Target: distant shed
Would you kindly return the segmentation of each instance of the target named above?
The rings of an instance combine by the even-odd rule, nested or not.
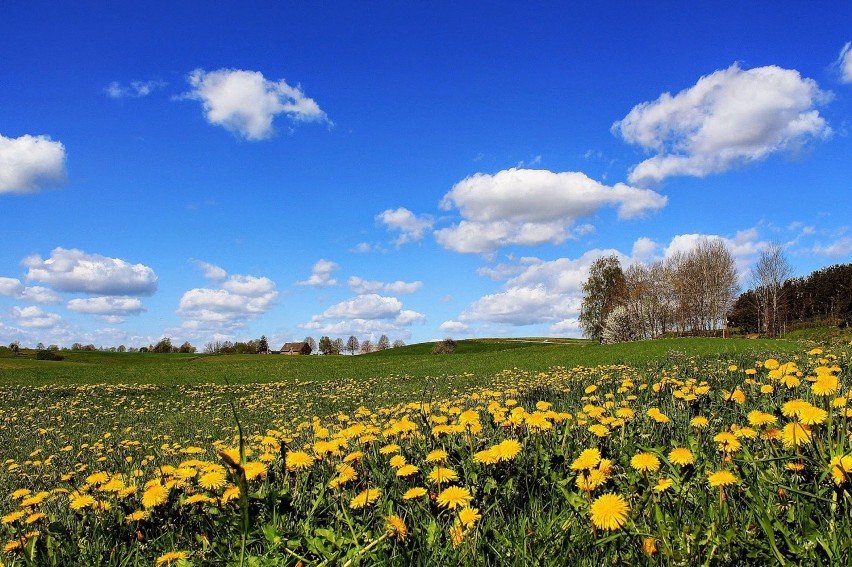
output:
[[[312,350],[309,344],[305,342],[290,342],[286,343],[281,347],[280,354],[285,355],[311,355]]]

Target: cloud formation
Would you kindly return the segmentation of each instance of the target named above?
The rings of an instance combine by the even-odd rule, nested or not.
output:
[[[442,198],[441,208],[445,210],[458,209],[463,220],[455,226],[435,231],[436,240],[444,247],[461,253],[479,253],[490,252],[507,245],[522,245],[533,246],[546,243],[559,244],[570,238],[576,238],[594,229],[588,225],[574,226],[578,218],[591,215],[603,206],[617,206],[620,219],[633,218],[665,206],[668,198],[653,191],[622,184],[607,186],[591,179],[581,172],[559,172],[511,168],[492,175],[479,173],[460,181]]]
[[[178,313],[185,319],[184,328],[196,328],[207,326],[229,328],[241,326],[243,321],[255,319],[268,311],[279,295],[275,284],[270,278],[245,275],[232,275],[222,283],[221,288],[194,288],[184,293],[179,302]]]
[[[128,315],[137,315],[144,310],[143,304],[138,298],[132,297],[123,297],[103,296],[81,299],[72,299],[66,304],[66,308],[77,313],[92,315],[96,316],[100,319],[111,324],[119,324],[125,321],[124,317]]]
[[[332,277],[332,273],[340,267],[334,262],[323,259],[319,259],[312,268],[312,274],[308,279],[296,282],[295,285],[303,286],[324,287],[336,286],[338,282]]]
[[[427,215],[416,215],[411,211],[403,207],[395,209],[388,209],[377,215],[376,220],[385,226],[388,230],[399,231],[399,236],[393,241],[396,246],[400,246],[407,243],[421,240],[426,232],[431,229],[434,223],[434,219]]]
[[[61,302],[60,296],[54,291],[48,288],[40,286],[24,286],[21,281],[15,278],[0,277],[0,296],[10,297],[31,303],[46,304],[53,304]]]
[[[117,81],[111,82],[103,91],[111,98],[117,99],[126,98],[139,98],[147,96],[157,89],[164,87],[167,83],[160,81],[153,80],[151,81],[132,81],[127,85],[123,85]]]
[[[157,277],[153,269],[142,264],[132,264],[122,259],[87,253],[77,249],[65,249],[57,246],[51,253],[50,258],[44,259],[37,255],[28,256],[21,263],[28,268],[26,280],[43,282],[60,291],[75,292],[114,296],[128,296],[151,295],[157,290]]]
[[[17,138],[7,138],[0,134],[0,193],[13,193],[24,194],[36,192],[43,188],[57,185],[65,181],[66,176],[65,165],[65,147],[61,142],[52,140],[47,136],[24,135]]]
[[[381,291],[401,295],[414,293],[422,287],[423,281],[406,282],[399,280],[389,283],[378,281],[368,281],[356,276],[352,276],[348,278],[347,283],[352,291],[359,294],[372,293]]]
[[[47,329],[55,327],[61,323],[62,317],[55,313],[45,312],[38,307],[33,306],[27,307],[12,307],[11,314],[18,326],[28,329]]]
[[[300,326],[303,328],[327,334],[352,334],[398,332],[414,323],[425,321],[425,315],[412,310],[406,310],[397,298],[382,296],[374,293],[360,295],[336,304],[328,308],[322,314],[313,316],[309,322]]]
[[[296,122],[315,121],[327,121],[326,115],[313,99],[306,97],[299,86],[291,86],[285,80],[274,81],[266,80],[261,72],[233,69],[221,69],[209,72],[197,68],[186,78],[193,89],[182,97],[201,101],[207,121],[212,124],[224,127],[248,140],[262,140],[270,137],[274,134],[273,119],[281,113]]]
[[[696,84],[674,95],[663,93],[657,100],[636,105],[624,118],[613,125],[612,129],[626,141],[657,154],[632,168],[628,178],[631,183],[641,184],[659,182],[670,176],[683,175],[699,177],[726,171],[738,165],[761,160],[773,153],[795,149],[810,140],[830,135],[831,129],[815,107],[831,98],[829,93],[821,90],[814,80],[801,77],[798,71],[769,66],[745,70],[735,65],[700,78]]]
[[[847,42],[841,50],[837,63],[840,73],[840,78],[843,83],[852,83],[852,42]]]

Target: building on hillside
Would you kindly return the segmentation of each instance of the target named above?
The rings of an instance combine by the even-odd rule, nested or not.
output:
[[[280,354],[285,355],[311,355],[311,347],[305,342],[290,342],[286,343],[281,347]]]

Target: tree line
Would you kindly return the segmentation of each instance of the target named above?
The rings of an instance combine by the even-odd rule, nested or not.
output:
[[[702,239],[689,251],[676,253],[665,259],[648,264],[636,263],[623,270],[617,255],[611,255],[596,260],[590,268],[589,276],[582,286],[583,296],[580,312],[579,323],[584,335],[591,339],[606,343],[648,339],[668,335],[724,335],[727,327],[727,316],[737,298],[739,288],[735,260],[721,239]]]

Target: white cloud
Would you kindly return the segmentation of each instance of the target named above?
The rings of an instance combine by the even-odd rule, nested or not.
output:
[[[18,279],[5,277],[0,277],[0,295],[4,296],[17,298],[21,296],[24,290],[24,286]]]
[[[87,253],[77,249],[65,249],[57,246],[51,253],[50,259],[43,259],[37,255],[29,256],[21,263],[29,269],[25,278],[46,283],[59,290],[67,292],[80,292],[105,295],[151,295],[157,290],[157,276],[150,267],[140,264],[131,264],[125,260]]]
[[[26,135],[16,138],[6,138],[0,134],[0,193],[33,193],[45,187],[56,185],[64,181],[66,176],[65,165],[65,146],[60,142],[51,140],[49,136],[38,136]]]
[[[222,268],[216,265],[199,260],[191,260],[203,273],[205,278],[213,280],[221,280],[227,277],[227,272]]]
[[[842,237],[829,244],[824,246],[820,244],[815,245],[812,250],[814,254],[830,256],[836,257],[852,255],[852,237]]]
[[[672,175],[703,176],[728,170],[738,165],[763,159],[772,153],[795,149],[810,139],[829,136],[832,131],[815,107],[831,98],[830,94],[821,90],[814,80],[801,77],[798,71],[769,66],[745,70],[735,65],[700,78],[695,85],[676,94],[664,93],[655,101],[641,103],[633,108],[624,119],[613,124],[613,131],[620,134],[626,142],[636,144],[657,154],[632,168],[629,178],[632,183],[658,182]]]
[[[46,312],[35,306],[21,308],[19,307],[12,307],[12,315],[16,320],[16,324],[22,327],[30,329],[45,329],[54,327],[58,325],[62,322],[62,317],[58,314]]]
[[[470,329],[468,325],[462,322],[454,320],[449,320],[442,323],[439,327],[440,330],[446,333],[455,334],[464,334],[468,333]]]
[[[18,279],[14,278],[0,277],[0,296],[4,296],[11,297],[31,303],[44,304],[55,304],[61,301],[60,295],[48,288],[40,286],[33,286],[25,287]]]
[[[144,310],[143,304],[138,298],[132,297],[116,297],[97,297],[81,299],[72,299],[66,305],[67,309],[78,313],[94,315],[111,324],[118,324],[124,322],[124,316],[131,315],[137,315]]]
[[[304,286],[323,287],[336,286],[338,282],[332,276],[332,272],[339,268],[337,263],[323,259],[319,259],[312,268],[312,275],[306,280],[296,282],[296,285]]]
[[[372,293],[357,296],[334,305],[321,314],[313,316],[310,322],[301,325],[302,328],[309,329],[328,334],[350,334],[384,332],[400,332],[406,327],[425,320],[425,315],[412,310],[403,309],[403,304],[396,297],[387,297]]]
[[[155,90],[166,86],[166,82],[153,80],[149,81],[132,81],[127,85],[123,85],[117,81],[111,82],[103,91],[111,98],[117,99],[126,98],[139,98],[144,97],[150,94]]]
[[[843,83],[852,83],[852,43],[847,42],[841,50],[837,63],[840,70],[840,78]]]
[[[249,140],[262,140],[274,134],[273,121],[276,115],[283,114],[295,121],[327,121],[326,115],[313,99],[306,97],[299,86],[291,86],[285,80],[274,81],[266,80],[261,72],[232,69],[224,69],[208,72],[198,68],[187,77],[193,89],[183,97],[201,101],[208,123],[221,126]]]
[[[376,220],[383,224],[389,230],[399,231],[400,235],[394,240],[394,244],[398,246],[404,244],[421,240],[426,232],[431,229],[434,223],[434,219],[427,215],[416,215],[411,211],[403,207],[395,209],[388,209],[377,215]]]
[[[643,259],[648,258],[654,254],[659,249],[659,245],[654,241],[647,237],[641,237],[634,242],[632,249],[632,256],[637,259]]]
[[[381,291],[396,294],[412,294],[419,290],[423,285],[422,281],[406,282],[399,280],[390,283],[386,283],[379,281],[368,281],[356,276],[352,276],[348,279],[347,283],[352,291],[359,294],[374,293]]]
[[[446,248],[462,253],[477,253],[490,252],[505,245],[538,245],[546,243],[559,244],[570,238],[575,238],[589,233],[594,228],[586,224],[572,228],[578,218],[591,215],[604,206],[617,206],[619,219],[632,218],[666,206],[667,198],[651,190],[637,188],[622,184],[607,186],[591,179],[581,172],[560,172],[511,168],[492,175],[479,173],[460,181],[442,198],[441,209],[458,208],[463,220],[457,225],[435,231],[439,243]]]
[[[178,312],[184,319],[183,327],[187,329],[228,328],[241,326],[245,320],[255,319],[268,311],[278,296],[278,292],[273,281],[269,278],[243,275],[233,275],[223,282],[221,288],[194,288],[184,293],[179,302]]]
[[[533,287],[510,287],[505,291],[484,296],[475,302],[460,315],[460,321],[485,321],[516,326],[530,325],[545,322],[554,322],[560,319],[567,313],[578,313],[580,304],[563,294],[554,293],[543,285],[537,285]]]

